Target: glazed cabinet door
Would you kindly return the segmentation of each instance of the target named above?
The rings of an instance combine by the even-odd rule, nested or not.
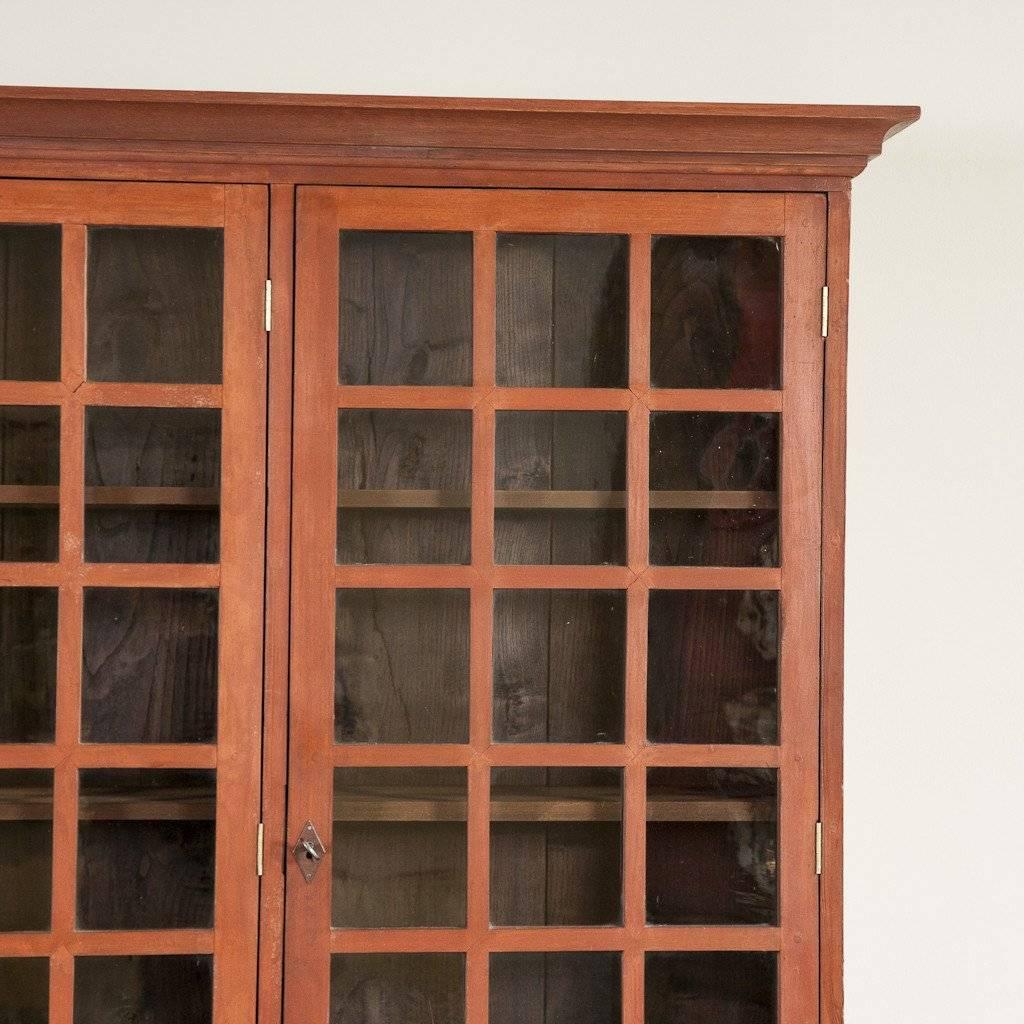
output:
[[[814,865],[818,778],[820,492],[824,198],[804,195],[308,188],[298,193],[291,718],[285,1017],[292,1024],[806,1024],[817,1021],[818,888]]]
[[[255,1017],[257,886],[255,858],[259,787],[266,379],[262,289],[266,273],[267,192],[256,186],[0,182],[0,1019],[7,1024],[243,1024]]]

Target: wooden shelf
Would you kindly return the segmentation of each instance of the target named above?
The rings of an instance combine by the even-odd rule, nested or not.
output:
[[[514,788],[502,787],[491,792],[491,821],[504,822],[587,822],[620,821],[622,816],[621,793],[614,789],[595,787],[532,787]],[[334,818],[335,822],[438,822],[466,820],[466,797],[463,791],[427,788],[411,793],[406,789],[389,789],[384,786],[349,790],[334,798]],[[654,792],[648,796],[647,821],[707,822],[775,820],[775,808],[772,799],[740,799],[678,793]]]
[[[141,507],[154,509],[169,508],[218,508],[220,501],[219,488],[139,486],[94,486],[85,488],[85,503],[87,507]],[[59,502],[59,487],[42,485],[0,485],[0,506],[29,508],[34,507],[57,507]]]
[[[552,788],[501,788],[491,794],[491,820],[499,822],[597,822],[621,820],[621,795],[618,790],[596,787]],[[334,796],[334,821],[340,822],[465,822],[467,810],[465,792],[453,789],[427,788],[412,794],[407,790],[373,786]],[[190,789],[167,789],[87,795],[80,800],[79,818],[85,821],[153,821],[214,820],[216,807],[215,792]],[[647,820],[671,822],[773,821],[776,815],[772,799],[720,798],[714,796],[656,792],[648,797]],[[0,792],[0,821],[52,821],[52,793],[38,788],[11,788]]]
[[[86,507],[134,507],[156,509],[176,508],[213,509],[220,507],[219,488],[136,486],[95,486],[84,489]],[[368,489],[338,491],[338,507],[352,509],[467,509],[471,508],[471,493],[467,490]],[[495,508],[500,509],[545,510],[577,510],[622,509],[626,508],[626,491],[554,490],[497,490],[495,494]],[[778,495],[772,491],[736,490],[674,490],[649,492],[650,509],[773,509],[778,507]],[[43,485],[0,485],[0,507],[57,508],[59,501],[59,487]]]
[[[341,490],[338,494],[338,507],[355,509],[470,509],[471,493],[467,490],[410,490],[399,489],[367,490]],[[626,505],[626,491],[558,490],[496,490],[494,507],[501,509],[582,510],[605,509],[624,509]],[[778,494],[772,491],[738,490],[659,490],[650,492],[649,499],[651,509],[770,509],[778,507]]]
[[[87,821],[156,821],[211,820],[215,818],[216,800],[214,791],[191,788],[167,788],[138,792],[124,791],[82,796],[79,808],[79,819]],[[0,790],[0,821],[52,821],[52,792],[35,787],[13,788]]]

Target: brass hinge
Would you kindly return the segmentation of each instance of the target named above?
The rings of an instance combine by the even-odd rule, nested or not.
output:
[[[826,339],[828,335],[829,319],[829,289],[826,284],[822,288],[821,332],[822,337]]]
[[[264,871],[264,822],[259,822],[257,828],[257,876],[262,878]]]
[[[815,872],[818,877],[822,874],[823,840],[823,827],[821,821],[817,821],[815,825]]]
[[[272,282],[268,278],[265,282],[265,329],[268,334],[271,330],[272,318]]]

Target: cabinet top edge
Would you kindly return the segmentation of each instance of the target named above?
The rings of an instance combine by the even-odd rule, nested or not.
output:
[[[649,173],[701,173],[724,178],[755,175],[851,179],[879,152],[887,139],[920,118],[919,106],[545,100],[91,89],[0,86],[0,158],[26,160],[65,159],[210,163],[227,159],[255,165],[344,166],[370,161],[397,167],[465,168],[473,165],[536,169],[568,161],[575,170],[637,170]]]

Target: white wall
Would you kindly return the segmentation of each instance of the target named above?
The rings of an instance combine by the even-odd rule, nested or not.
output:
[[[991,1024],[1024,1020],[1024,872],[1020,864],[1024,713],[1024,482],[1024,215],[1023,5],[1017,0],[988,2],[840,0],[703,4],[672,2],[425,0],[414,2],[208,2],[3,0],[0,10],[0,79],[6,84],[685,100],[920,103],[924,117],[855,183],[851,329],[848,613],[847,824],[847,979],[849,1024],[936,1022]]]

